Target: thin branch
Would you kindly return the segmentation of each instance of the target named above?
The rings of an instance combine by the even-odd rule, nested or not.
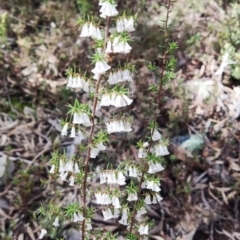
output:
[[[164,55],[162,61],[163,64],[162,69],[160,76],[160,79],[162,80],[164,76],[165,66],[167,58],[167,43],[168,43],[167,39],[168,33],[167,34],[168,24],[169,14],[170,12],[171,0],[168,0],[167,9],[167,14],[165,24],[164,44],[163,48],[164,50]],[[160,83],[157,95],[157,104],[156,102],[157,107],[155,111],[154,116],[153,128],[154,130],[157,124],[157,118],[158,118],[161,101],[162,95],[163,82],[161,81],[160,82]],[[144,180],[144,175],[145,177],[147,167],[145,162],[144,170],[142,172],[141,179],[139,183],[138,190],[138,199],[140,199],[141,186]],[[136,213],[136,208],[139,200],[137,200],[134,205],[133,214],[132,212],[130,227],[130,233],[132,233],[134,220]],[[147,153],[149,153],[151,148],[152,142],[153,141],[151,141],[148,147]],[[154,131],[152,131],[150,140],[152,138]]]
[[[93,143],[93,136],[95,128],[95,123],[94,123],[96,108],[97,105],[99,88],[103,75],[101,75],[97,81],[95,91],[93,106],[91,121],[92,123],[90,130],[90,133],[88,141],[88,147],[86,156],[85,161],[84,171],[83,190],[82,188],[83,194],[83,213],[84,219],[82,223],[82,240],[86,239],[85,238],[85,228],[86,210],[86,206],[87,186],[87,180],[90,156],[92,141]],[[108,38],[108,34],[110,25],[110,19],[108,16],[105,29],[105,35],[104,50],[106,47]]]

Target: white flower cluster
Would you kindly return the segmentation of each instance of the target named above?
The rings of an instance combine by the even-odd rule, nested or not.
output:
[[[100,7],[101,5],[100,14],[101,12],[100,17],[104,18],[109,17],[113,17],[118,15],[118,11],[116,10],[116,6],[117,6],[114,1],[110,0],[112,1],[106,0],[100,0],[99,3]]]
[[[133,100],[129,98],[124,94],[121,94],[117,92],[114,92],[110,93],[106,93],[102,95],[102,98],[100,104],[101,107],[106,106],[112,106],[110,105],[117,107],[123,107],[127,106],[131,104]]]
[[[164,156],[169,154],[169,152],[167,148],[168,147],[164,145],[160,142],[156,144],[149,150],[157,156]]]
[[[96,62],[95,64],[95,68],[91,70],[93,71],[92,72],[96,75],[100,75],[103,74],[108,71],[111,67],[111,66],[107,64],[107,63],[104,59],[104,58],[101,60]]]
[[[152,147],[150,148],[150,152],[154,153],[157,156],[164,156],[169,154],[167,147],[167,146],[160,141],[161,142],[159,142]],[[157,129],[154,129],[152,136],[152,140],[155,141],[157,141],[161,139],[161,135],[158,131]]]
[[[138,172],[137,168],[133,165],[128,166],[128,170],[127,168],[129,176],[130,177],[138,178]]]
[[[79,124],[84,125],[82,126],[88,127],[92,125],[92,124],[89,117],[86,113],[83,112],[73,113],[73,124]],[[63,127],[61,133],[62,136],[66,136],[68,135],[68,131],[69,123],[66,123]],[[76,130],[74,125],[73,125],[71,129],[71,133],[70,136],[71,138],[75,138],[76,136]],[[82,141],[85,137],[82,131],[78,130],[78,136],[80,141]]]
[[[160,192],[161,190],[159,186],[159,183],[154,182],[156,181],[147,180],[143,182],[142,181],[141,188],[146,188],[155,192]]]
[[[165,169],[163,167],[161,164],[162,163],[153,163],[151,160],[149,163],[149,168],[148,173],[152,174],[158,172],[159,172]]]
[[[150,152],[155,154],[157,156],[164,156],[169,154],[169,152],[165,143],[162,141],[159,139],[161,139],[161,134],[155,129],[152,135],[152,139],[153,141],[157,141],[160,140],[159,142],[158,142],[153,146],[150,148]],[[146,148],[150,145],[146,142],[145,142],[142,147],[139,148],[138,155],[139,158],[146,158],[147,156],[147,150]],[[148,173],[154,173],[157,169],[161,169],[163,167],[161,166],[153,166],[151,163],[151,167],[149,170],[150,172]],[[162,170],[157,170],[160,171]]]
[[[102,213],[104,218],[104,221],[115,218],[116,220],[119,217],[120,213],[119,208],[113,208],[113,213],[111,209],[112,208],[105,208],[107,209],[102,209]],[[119,223],[123,224],[124,225],[128,225],[128,221],[127,223],[128,217],[128,209],[124,207],[122,210],[122,216],[120,220],[119,219]]]
[[[104,192],[96,192],[95,194],[96,202],[97,204],[104,205],[113,205],[114,208],[119,209],[121,208],[120,201],[119,202],[119,197],[115,195],[112,195],[111,197],[110,193]]]
[[[103,39],[102,34],[101,36],[101,32],[99,28],[100,27],[95,26],[94,24],[90,22],[87,22],[83,24],[81,32],[80,37],[93,37],[91,38],[100,40]]]
[[[109,40],[107,44],[106,53],[118,53],[127,54],[131,52],[132,47],[130,46],[126,40],[125,38],[124,40],[121,36],[117,36],[115,37],[114,37],[113,41]]]
[[[105,171],[101,171],[99,175],[100,179],[100,184],[105,184],[103,183],[112,184],[124,185],[126,184],[125,179],[126,179],[122,172],[120,171],[111,170],[107,170]]]
[[[125,32],[123,31],[130,32],[135,31],[134,24],[134,19],[131,15],[131,17],[125,17],[124,15],[124,17],[117,19],[116,25],[117,31],[118,32]]]
[[[91,148],[90,154],[90,158],[96,158],[100,151],[104,151],[106,148],[106,146],[102,143],[101,142],[95,145],[95,146]]]
[[[73,124],[82,124],[84,126],[88,127],[92,125],[92,124],[88,115],[89,114],[87,114],[83,112],[78,112],[80,113],[74,113],[73,116]]]
[[[102,212],[104,219],[104,221],[114,218],[118,218],[119,217],[119,213],[120,213],[118,208],[114,208],[113,213],[111,209],[112,208],[106,208],[108,209],[103,209]]]
[[[109,134],[117,132],[131,132],[132,130],[131,126],[131,122],[127,119],[126,120],[122,119],[120,120],[112,120],[106,123],[106,125],[108,133]]]
[[[74,186],[75,184],[74,185],[75,178],[75,174],[80,172],[80,170],[78,165],[75,161],[75,163],[71,160],[65,163],[63,160],[60,160],[59,165],[59,170],[58,170],[60,178],[64,181],[67,179],[69,172],[71,175],[69,179],[70,181],[69,186]],[[48,172],[53,173],[55,173],[55,170],[56,166],[54,165],[52,165],[50,171]]]
[[[80,222],[84,220],[86,218],[84,218],[82,213],[80,212],[74,212],[73,217],[73,222]]]
[[[72,88],[80,88],[84,90],[85,92],[89,92],[89,85],[88,81],[84,80],[86,79],[80,76],[79,75],[75,76],[70,75],[68,78],[68,80],[67,87]]]
[[[161,201],[162,201],[162,197],[157,193],[155,193],[152,197],[152,201],[151,199],[151,195],[149,194],[146,195],[144,202],[147,204],[151,205],[152,204],[156,204]]]
[[[124,70],[119,70],[115,72],[110,72],[108,79],[108,83],[111,84],[116,84],[122,82],[128,81],[129,82],[133,81],[130,71],[127,69],[122,69]]]

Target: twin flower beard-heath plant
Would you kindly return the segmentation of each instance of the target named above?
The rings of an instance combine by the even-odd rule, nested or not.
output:
[[[159,131],[157,124],[157,112],[149,122],[148,136],[137,142],[138,152],[137,156],[130,156],[126,159],[111,159],[105,151],[112,145],[110,139],[114,139],[114,135],[119,133],[130,134],[133,130],[132,124],[135,118],[123,110],[133,104],[131,84],[134,84],[135,67],[128,62],[117,61],[119,56],[127,58],[132,49],[131,44],[131,33],[135,30],[136,16],[126,15],[124,11],[121,16],[114,0],[100,0],[99,4],[101,21],[97,22],[90,20],[84,20],[80,18],[78,22],[81,26],[80,38],[91,38],[94,42],[94,52],[91,56],[93,68],[78,72],[74,69],[68,69],[68,82],[66,87],[90,96],[84,104],[81,99],[76,99],[73,104],[68,106],[67,120],[62,122],[62,128],[61,135],[72,138],[82,146],[85,146],[78,157],[78,153],[72,157],[68,157],[66,153],[61,154],[57,152],[53,153],[50,163],[51,167],[49,173],[59,177],[78,193],[79,197],[64,206],[50,205],[45,213],[42,207],[40,212],[46,214],[54,227],[59,228],[67,221],[73,224],[81,233],[81,239],[118,239],[125,229],[124,237],[130,240],[148,239],[153,224],[147,216],[146,206],[150,204],[158,204],[162,200],[159,173],[164,170],[162,157],[168,154],[168,142]],[[109,220],[116,225],[122,225],[121,231],[114,234],[106,231],[94,224],[94,218],[97,214],[104,222]],[[92,164],[103,155],[106,163],[93,169]],[[97,117],[102,108],[105,112],[111,108],[111,113],[104,120]],[[162,84],[159,79],[159,85],[149,87],[153,94],[161,92]],[[49,231],[49,227],[41,229],[40,240]],[[158,76],[153,65],[149,65],[148,69]],[[109,61],[109,55],[116,61]],[[170,0],[167,5],[169,13],[170,4]],[[158,77],[165,78],[164,74]],[[153,112],[159,111],[156,107]]]

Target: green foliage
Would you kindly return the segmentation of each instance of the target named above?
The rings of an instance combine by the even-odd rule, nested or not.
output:
[[[7,39],[7,31],[6,26],[7,14],[5,12],[1,13],[0,11],[0,43],[4,43]]]
[[[222,28],[220,30],[218,34],[219,42],[221,49],[222,54],[228,53],[230,57],[230,59],[234,61],[234,64],[231,65],[231,74],[235,79],[240,80],[240,55],[239,51],[240,43],[240,3],[231,3],[227,14],[222,24]]]
[[[87,0],[76,0],[76,4],[79,12],[82,13],[90,12],[92,9],[92,4]]]

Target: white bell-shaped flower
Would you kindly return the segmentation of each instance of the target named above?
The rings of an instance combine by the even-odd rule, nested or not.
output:
[[[129,172],[129,177],[138,177],[138,175],[137,168],[134,166],[129,166],[128,170]]]
[[[129,98],[124,94],[120,94],[122,95],[116,95],[116,97],[115,98],[111,98],[111,105],[115,106],[116,107],[123,107],[127,106],[131,104],[133,100]]]
[[[99,174],[100,178],[100,184],[108,183],[107,182],[107,174],[104,172],[100,172],[100,176]]]
[[[49,173],[53,173],[51,174],[55,173],[55,165],[52,165],[50,170]]]
[[[120,202],[118,197],[117,196],[113,196],[112,199],[112,204],[114,207],[115,208],[121,208]]]
[[[83,215],[75,212],[74,211],[73,218],[73,222],[79,222],[84,220],[83,216],[81,216]]]
[[[122,211],[122,217],[119,221],[119,223],[120,223],[124,225],[128,225],[127,219],[128,221],[128,212],[126,208],[123,208]]]
[[[95,27],[92,34],[92,38],[95,39],[99,40],[103,39],[102,34],[101,36],[101,32],[99,28],[100,27],[96,27],[95,25]]]
[[[97,144],[97,149],[98,147],[99,151],[103,151],[106,150],[106,146],[101,142]]]
[[[96,158],[98,156],[99,152],[98,148],[91,148],[90,154],[90,158]]]
[[[157,200],[155,195],[153,195],[152,198],[152,204],[157,204]]]
[[[117,32],[124,32],[122,31],[130,32],[135,31],[134,25],[134,21],[133,17],[128,17],[130,18],[125,17],[123,18],[118,19],[116,24]]]
[[[109,17],[113,17],[118,15],[118,11],[116,9],[116,4],[111,4],[110,2],[106,1],[102,2],[102,0],[99,4],[101,7],[100,12],[100,14],[101,12],[100,17],[104,18]]]
[[[161,139],[161,135],[158,131],[157,129],[154,129],[152,137],[153,142],[154,141],[159,141],[157,140]]]
[[[68,172],[61,172],[59,176],[60,177],[62,181],[66,181],[67,175],[68,177]]]
[[[103,39],[103,38],[100,31],[99,27],[97,27],[92,23],[90,22],[89,24],[88,22],[83,24],[81,32],[80,37],[93,37],[91,38],[100,40]]]
[[[121,53],[126,54],[130,53],[130,52],[132,48],[128,43],[120,39],[120,37],[115,37],[113,41],[112,48],[113,46],[113,53]]]
[[[102,194],[99,192],[95,192],[96,203],[99,204],[101,204],[102,200]]]
[[[78,134],[79,141],[82,142],[80,141],[84,140],[85,137],[82,131],[78,130],[77,134]]]
[[[139,234],[142,235],[148,235],[149,231],[149,227],[148,224],[140,224],[138,230]]]
[[[76,161],[74,164],[74,173],[79,173],[80,171],[79,167]]]
[[[108,81],[109,84],[114,84],[122,82],[127,81],[131,82],[133,80],[131,76],[130,71],[127,69],[123,69],[125,70],[119,70],[115,72],[112,72],[109,74]]]
[[[153,181],[147,181],[146,188],[156,192],[160,192],[161,190],[157,183]]]
[[[115,84],[119,82],[117,78],[116,80],[116,73],[110,72],[108,79],[108,83],[111,84]]]
[[[84,23],[82,27],[80,37],[89,37],[90,36],[89,29],[89,23]]]
[[[157,193],[155,193],[155,196],[158,202],[161,202],[163,198]]]
[[[111,99],[110,94],[106,94],[102,95],[102,98],[100,104],[101,108],[103,106],[110,106],[111,102]]]
[[[93,79],[98,80],[99,80],[99,79],[101,75],[102,74],[95,74],[93,77]]]
[[[128,201],[137,201],[138,199],[137,193],[129,193],[127,200]]]
[[[96,147],[91,148],[90,155],[91,158],[96,158],[100,151],[104,151],[106,148],[106,146],[101,142],[99,143],[95,146]]]
[[[151,196],[148,194],[147,194],[144,201],[146,204],[151,204],[152,203],[151,200]]]
[[[104,193],[102,194],[101,203],[103,205],[107,205],[112,204],[112,201],[109,195],[110,194]]]
[[[74,125],[71,130],[71,135],[70,136],[71,138],[75,138],[76,137],[76,133]]]
[[[75,176],[73,175],[70,176],[70,181],[69,186],[75,186]]]
[[[114,208],[113,215],[114,218],[118,218],[120,214],[120,212],[119,208]]]
[[[133,81],[130,71],[127,69],[125,69],[124,71],[123,69],[122,76],[124,80],[129,82]]]
[[[65,171],[73,172],[73,166],[74,164],[72,160],[71,160],[67,162],[65,166]]]
[[[73,82],[73,78],[71,74],[68,78],[67,88],[68,87],[72,87]]]
[[[43,237],[47,234],[47,230],[45,229],[41,229],[40,235],[39,235],[38,239],[43,239]]]
[[[160,143],[156,144],[152,149],[151,147],[151,152],[153,152],[157,155],[155,156],[164,156],[169,154],[167,147],[168,146],[165,146]]]
[[[88,222],[86,222],[86,230],[88,231],[92,230],[92,225],[90,221]]]
[[[124,19],[124,27],[125,29],[124,30],[128,32],[130,32],[135,31],[134,24],[134,19],[131,15],[131,17],[127,18]]]
[[[59,166],[59,173],[67,171],[66,170],[66,165],[62,159],[60,159]]]
[[[118,171],[117,178],[117,183],[120,185],[124,185],[127,183],[125,181],[126,179],[122,172],[120,171]]]
[[[150,161],[149,164],[149,168],[148,173],[152,173],[150,174],[154,173],[159,172],[165,169],[163,167],[160,163],[154,163]]]
[[[114,218],[114,216],[110,208],[105,209],[107,210],[102,210],[103,215],[104,219],[105,222],[106,220]]]
[[[105,53],[112,53],[112,44],[111,40],[108,40],[106,48]]]
[[[95,75],[98,74],[103,74],[108,71],[111,67],[112,66],[109,66],[105,60],[101,60],[103,61],[98,61],[95,63],[95,67],[96,68],[92,69],[92,71]]]
[[[124,22],[123,18],[119,18],[121,19],[117,19],[116,24],[117,33],[118,32],[123,32],[125,29]]]
[[[57,216],[54,221],[53,224],[53,226],[58,227],[59,225],[59,217]]]
[[[145,148],[139,148],[138,153],[138,157],[141,158],[146,158],[147,157],[147,153]]]
[[[87,127],[92,125],[92,124],[89,117],[86,113],[74,113],[73,116],[73,124],[81,124]]]
[[[139,217],[140,218],[143,214],[147,213],[146,209],[143,207],[141,207],[141,208],[137,210],[136,218],[137,217],[138,218]]]
[[[63,136],[67,136],[68,124],[69,123],[66,123],[63,128],[61,132],[62,137]]]
[[[126,120],[126,121],[123,122],[122,120],[117,120],[115,121],[111,121],[106,123],[106,125],[108,133],[109,134],[116,132],[128,132],[132,131],[131,124],[130,122]]]

